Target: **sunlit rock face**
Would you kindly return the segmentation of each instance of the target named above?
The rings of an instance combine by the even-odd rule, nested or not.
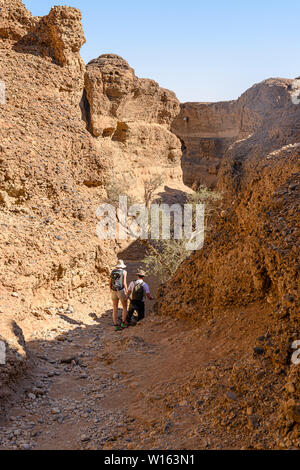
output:
[[[98,142],[102,142],[107,152],[111,152],[111,161],[114,173],[118,178],[132,181],[131,188],[138,198],[143,194],[143,180],[158,174],[162,175],[165,185],[176,186],[183,186],[182,181],[181,158],[182,153],[180,140],[170,130],[171,123],[180,111],[179,101],[173,92],[159,87],[155,81],[148,79],[141,79],[136,76],[134,71],[122,57],[112,54],[105,54],[88,63],[85,78],[85,102],[87,125],[92,135],[96,138]]]
[[[172,131],[181,139],[183,147],[183,158],[182,162],[184,182],[191,187],[194,183],[212,187],[216,186],[222,161],[231,145],[240,140],[246,138],[263,129],[275,132],[283,133],[276,125],[273,114],[287,111],[292,104],[291,99],[292,80],[284,79],[270,79],[255,85],[244,93],[237,101],[233,101],[214,103],[186,103],[181,105],[181,111],[172,124]]]
[[[169,129],[172,121],[179,113],[180,109],[178,100],[173,92],[159,87],[155,81],[148,79],[141,79],[136,76],[133,69],[129,66],[127,62],[119,56],[112,54],[105,54],[87,64],[86,84],[87,97],[89,101],[91,114],[91,128],[94,135],[98,136],[104,134],[106,137],[112,124],[121,121],[125,122],[134,121],[143,121],[149,123],[155,123],[164,126]]]
[[[52,8],[49,14],[43,17],[34,17],[25,7],[21,0],[6,0],[1,6],[0,31],[0,37],[14,43],[14,48],[20,52],[26,52],[47,57],[62,66],[66,65],[76,67],[83,69],[84,65],[80,55],[80,50],[85,41],[81,20],[82,16],[80,10],[74,8],[62,6],[56,6]]]

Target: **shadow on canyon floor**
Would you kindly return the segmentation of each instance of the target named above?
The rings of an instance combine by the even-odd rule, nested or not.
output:
[[[275,394],[279,394],[282,386],[281,379],[270,388],[264,386],[268,378],[268,365],[264,357],[253,359],[253,347],[257,337],[268,332],[268,314],[262,306],[257,305],[242,312],[224,312],[223,316],[193,327],[180,320],[161,317],[148,313],[146,320],[134,327],[117,333],[112,328],[111,309],[97,313],[90,313],[89,320],[93,319],[94,325],[69,321],[75,328],[51,339],[29,341],[27,345],[30,359],[29,371],[25,385],[19,389],[15,396],[13,405],[3,409],[0,432],[0,449],[21,448],[25,444],[34,449],[218,449],[239,448],[260,445],[266,448],[271,447],[270,435],[262,425],[263,413],[273,413],[271,404]],[[231,382],[231,373],[250,364],[266,377],[259,382],[264,382],[263,398],[260,404],[255,405],[257,428],[248,430],[246,408],[252,405],[250,397]],[[258,385],[248,383],[249,387]]]

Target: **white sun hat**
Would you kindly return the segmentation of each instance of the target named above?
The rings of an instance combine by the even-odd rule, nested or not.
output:
[[[126,267],[126,265],[125,265],[123,260],[118,260],[118,262],[116,266],[116,268],[120,268],[125,269]]]

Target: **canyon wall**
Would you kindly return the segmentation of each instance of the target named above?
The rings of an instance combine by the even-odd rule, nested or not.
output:
[[[281,108],[283,112],[287,101],[292,99],[286,92],[292,90],[293,80],[269,79],[255,85],[244,93],[238,100],[234,101],[215,103],[186,103],[181,105],[181,111],[172,124],[172,131],[181,139],[183,151],[182,164],[184,182],[188,185],[199,184],[214,188],[217,184],[222,161],[232,144],[240,140],[247,139],[262,127],[268,128],[268,122],[273,128],[275,115]]]
[[[212,103],[186,103],[181,105],[181,111],[179,115],[172,124],[172,131],[181,139],[183,152],[182,161],[184,183],[192,187],[194,183],[207,186],[211,188],[215,186],[217,180],[217,176],[224,153],[229,146],[238,137],[240,120],[236,110],[235,101],[230,102]]]
[[[162,89],[152,80],[138,79],[126,61],[114,55],[105,55],[85,66],[80,56],[80,49],[85,41],[79,9],[54,6],[46,17],[33,17],[20,0],[2,0],[0,23],[0,68],[1,90],[0,119],[0,225],[1,229],[0,252],[0,290],[1,304],[0,335],[15,354],[11,353],[12,360],[8,383],[12,383],[12,378],[23,366],[27,353],[15,333],[21,324],[26,336],[39,329],[39,320],[50,321],[56,311],[55,306],[75,301],[83,303],[101,294],[101,289],[107,286],[107,273],[116,259],[120,246],[114,241],[100,241],[96,234],[96,211],[101,202],[109,202],[107,186],[110,182],[117,183],[126,193],[127,187],[136,199],[143,200],[143,180],[161,174],[165,185],[183,189],[180,161],[181,147],[179,139],[170,132],[170,123],[179,111],[179,103],[173,93]]]
[[[108,202],[107,184],[112,181],[129,188],[135,198],[143,197],[143,180],[161,173],[166,185],[185,191],[180,162],[181,144],[184,150],[183,167],[184,179],[190,186],[196,182],[216,188],[223,196],[208,231],[203,250],[191,254],[168,283],[160,287],[156,307],[158,313],[211,324],[225,313],[244,315],[254,306],[254,318],[263,315],[268,326],[266,347],[260,349],[261,364],[250,355],[238,359],[224,379],[237,377],[237,390],[246,402],[257,390],[258,372],[263,389],[263,376],[268,375],[271,386],[282,374],[292,386],[278,397],[271,413],[273,421],[266,423],[270,429],[282,410],[282,425],[292,447],[299,439],[299,371],[289,363],[290,341],[299,339],[299,252],[298,241],[300,106],[291,103],[292,80],[271,79],[254,86],[235,102],[211,104],[184,104],[178,119],[179,105],[174,93],[161,89],[154,81],[138,78],[123,58],[107,53],[85,66],[80,56],[80,47],[85,42],[79,9],[55,7],[43,18],[33,17],[19,0],[2,0],[0,23],[0,78],[5,85],[5,98],[0,105],[0,255],[0,340],[6,341],[9,367],[0,370],[0,395],[6,397],[27,360],[25,339],[41,328],[41,320],[51,325],[57,312],[56,307],[75,302],[97,307],[97,302],[107,284],[104,277],[115,259],[119,247],[112,241],[100,241],[96,235],[96,210],[101,202]],[[259,402],[262,409],[263,395]]]
[[[235,325],[247,339],[246,323],[250,333],[253,323],[264,322],[268,325],[264,336],[249,344],[246,353],[232,358],[233,365],[219,377],[220,383],[229,383],[246,404],[255,397],[255,408],[260,417],[259,432],[266,433],[271,429],[283,448],[296,448],[299,443],[300,381],[299,367],[291,362],[292,342],[299,340],[299,211],[300,189],[299,173],[300,159],[300,106],[292,103],[292,81],[285,79],[272,79],[255,86],[243,95],[236,106],[240,107],[239,139],[230,144],[220,164],[214,187],[224,198],[214,206],[214,215],[208,228],[203,249],[191,254],[169,281],[160,288],[156,309],[157,313],[183,318],[188,321],[194,321],[201,331],[202,326],[210,324],[210,331],[217,335],[213,327],[227,317],[234,318]],[[273,411],[265,407],[265,387],[272,387],[278,380],[282,381],[282,396],[273,396]],[[220,401],[216,403],[216,414],[221,415],[224,407]],[[199,173],[206,184],[206,173]],[[229,330],[226,337],[229,342],[232,336]],[[223,345],[216,344],[216,350]]]
[[[179,103],[174,93],[160,88],[155,81],[137,78],[125,60],[112,54],[106,54],[91,62],[86,68],[80,56],[80,47],[85,42],[79,10],[67,7],[53,7],[48,15],[41,18],[32,16],[20,0],[10,0],[2,4],[0,31],[1,78],[6,88],[6,101],[0,107],[1,136],[0,159],[0,206],[4,225],[2,241],[2,283],[10,290],[28,289],[40,296],[42,286],[63,295],[79,286],[93,285],[95,280],[88,268],[95,269],[96,248],[103,245],[96,237],[96,208],[107,199],[106,187],[110,180],[119,181],[124,190],[128,187],[136,199],[143,199],[143,180],[158,174],[162,175],[163,183],[184,189],[180,164],[181,150],[180,140],[170,131],[170,123],[179,112]],[[107,254],[113,247],[108,243]]]
[[[171,121],[179,114],[180,108],[178,100],[173,92],[160,88],[154,80],[137,78],[134,71],[123,58],[113,54],[105,54],[87,64],[85,78],[85,92],[86,116],[88,127],[91,133],[110,154],[110,160],[114,169],[114,177],[129,183],[132,194],[136,196],[143,193],[143,179],[150,178],[156,174],[161,174],[166,185],[182,187],[182,173],[180,164],[181,156],[181,147],[179,139],[170,131]]]
[[[270,79],[252,88],[242,96],[238,103],[242,110],[243,121],[248,123],[240,126],[240,139],[231,144],[220,164],[216,189],[224,199],[217,207],[212,225],[207,233],[204,249],[192,254],[190,260],[183,264],[172,281],[176,286],[178,281],[178,296],[175,302],[170,302],[169,295],[174,299],[174,288],[162,302],[163,308],[168,312],[180,311],[182,315],[196,318],[232,304],[245,305],[252,301],[265,300],[273,306],[274,310],[283,311],[294,317],[297,313],[296,303],[290,302],[289,298],[297,299],[298,284],[297,263],[298,250],[297,239],[298,234],[297,216],[299,191],[300,106],[292,102],[292,79]],[[192,285],[197,286],[193,299],[189,299]],[[190,272],[194,273],[194,277],[187,277]],[[201,272],[200,278],[196,275],[197,271]],[[183,279],[188,282],[182,286]]]

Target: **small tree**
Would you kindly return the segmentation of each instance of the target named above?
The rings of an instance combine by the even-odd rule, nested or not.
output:
[[[143,180],[144,186],[144,202],[148,210],[150,208],[154,195],[157,190],[163,183],[163,179],[162,175],[156,175],[147,180]]]
[[[148,241],[146,243],[148,250],[143,262],[147,271],[154,275],[159,279],[160,283],[166,282],[176,271],[186,258],[187,258],[191,255],[191,251],[187,250],[186,246],[187,240],[173,240],[163,240],[158,242],[156,246],[150,245]]]
[[[160,282],[166,282],[176,271],[185,259],[186,259],[191,255],[191,251],[186,248],[188,240],[184,238],[181,240],[177,240],[173,239],[169,240],[161,240],[151,244],[149,241],[142,242],[147,246],[147,253],[143,261],[144,264],[147,270],[157,276]],[[206,215],[205,230],[208,229],[210,218],[215,209],[215,202],[222,199],[221,195],[203,186],[189,196],[187,202],[195,206],[198,204],[205,204],[205,213]],[[195,227],[195,219],[194,221],[194,229]],[[196,211],[194,210],[194,217]]]
[[[211,218],[217,207],[217,202],[222,200],[222,194],[216,192],[204,186],[200,186],[195,192],[189,195],[187,199],[188,204],[193,204],[194,210],[198,204],[205,204],[205,231],[209,230],[210,225],[211,221]],[[195,214],[195,210],[192,212]]]
[[[135,202],[134,198],[132,196],[128,195],[128,193],[130,186],[129,182],[125,180],[123,181],[117,180],[113,178],[109,178],[105,188],[107,193],[107,202],[117,208],[118,208],[119,204],[119,200],[120,196],[127,196],[128,204],[130,206],[134,204]]]
[[[193,204],[197,204],[210,202],[217,201],[222,199],[222,195],[204,186],[201,186],[191,194],[188,197],[188,201]]]
[[[105,190],[106,188],[107,197],[105,202],[115,207],[116,211],[116,216],[118,221],[126,231],[129,236],[132,235],[128,229],[127,225],[123,224],[120,219],[119,214],[119,205],[121,196],[126,196],[127,200],[128,208],[136,203],[136,201],[133,196],[128,194],[130,186],[129,181],[124,178],[123,181],[115,179],[112,174],[108,178]]]

